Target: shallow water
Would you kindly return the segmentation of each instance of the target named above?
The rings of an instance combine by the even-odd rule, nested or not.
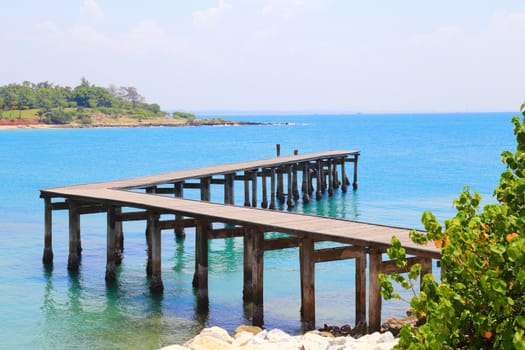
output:
[[[421,228],[420,217],[423,210],[432,210],[441,220],[454,214],[452,201],[467,183],[488,201],[503,169],[499,159],[501,151],[514,148],[510,113],[481,114],[284,116],[233,117],[242,120],[288,123],[279,125],[225,127],[20,130],[0,131],[0,194],[0,348],[75,349],[79,348],[114,349],[151,349],[190,338],[204,326],[217,325],[232,330],[239,324],[249,322],[249,311],[242,306],[242,240],[232,239],[211,242],[209,282],[210,309],[207,314],[198,313],[195,293],[191,286],[193,271],[193,234],[189,230],[186,240],[176,240],[172,232],[163,232],[162,273],[166,292],[161,296],[150,296],[145,270],[146,261],[144,231],[144,223],[124,223],[125,257],[118,271],[118,285],[108,288],[104,281],[105,257],[105,216],[101,214],[82,216],[82,235],[83,255],[79,273],[71,276],[67,271],[67,217],[65,212],[54,212],[54,266],[46,270],[41,263],[43,244],[43,202],[39,197],[38,189],[76,183],[110,180],[215,164],[274,157],[276,143],[280,143],[283,156],[298,148],[300,154],[328,150],[360,150],[358,191],[341,193],[304,206],[300,203],[294,210],[341,218],[408,227]],[[300,331],[299,313],[300,299],[297,249],[265,253],[265,323],[268,328],[278,327],[293,333]],[[354,323],[353,261],[340,261],[316,265],[317,325]],[[399,302],[387,302],[382,317],[402,314],[407,305]],[[221,193],[213,192],[211,200],[221,201]],[[242,202],[242,191],[236,191],[236,201]]]

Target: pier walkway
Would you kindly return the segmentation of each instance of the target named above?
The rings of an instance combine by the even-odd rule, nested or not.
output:
[[[82,214],[107,212],[107,248],[106,279],[109,283],[115,280],[115,267],[122,260],[123,242],[122,222],[134,220],[146,220],[146,235],[148,247],[147,273],[151,278],[151,292],[163,292],[161,272],[161,230],[174,229],[177,235],[184,236],[184,228],[194,227],[196,243],[194,285],[197,290],[199,308],[206,309],[208,304],[208,263],[208,240],[232,237],[244,237],[244,269],[243,296],[244,302],[253,304],[252,323],[263,325],[263,293],[264,251],[299,247],[301,286],[301,317],[305,330],[315,327],[315,263],[355,258],[356,323],[367,323],[370,331],[379,329],[381,318],[381,296],[377,278],[380,273],[400,272],[392,261],[383,261],[383,254],[389,246],[393,234],[400,239],[410,257],[410,264],[421,263],[424,272],[432,271],[432,259],[440,259],[440,251],[434,247],[417,245],[411,242],[408,229],[273,210],[259,209],[257,198],[262,195],[261,207],[275,209],[277,199],[292,207],[300,197],[298,183],[301,183],[302,200],[307,203],[314,194],[320,200],[326,191],[330,196],[337,187],[344,191],[349,182],[346,176],[345,163],[354,163],[352,188],[357,188],[357,163],[359,151],[333,151],[304,155],[298,155],[179,171],[131,179],[60,187],[40,190],[45,204],[45,243],[43,260],[46,265],[53,261],[52,242],[52,210],[69,210],[69,247],[68,270],[78,270],[81,255],[80,218]],[[210,188],[212,184],[224,186],[224,203],[210,202]],[[234,181],[241,181],[244,186],[244,205],[235,205]],[[184,188],[199,189],[200,200],[184,199]],[[336,248],[316,249],[314,244],[323,241],[341,243]],[[265,232],[277,232],[285,234],[280,238],[264,239]],[[368,320],[367,315],[367,265],[368,269]],[[317,185],[314,192],[313,179]]]

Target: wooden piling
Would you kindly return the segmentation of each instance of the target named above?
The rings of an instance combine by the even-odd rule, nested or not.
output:
[[[149,215],[150,228],[151,248],[152,261],[151,265],[152,269],[150,285],[150,291],[153,293],[162,293],[164,288],[161,276],[161,232],[159,222],[160,215],[157,212],[151,211]]]
[[[79,205],[73,200],[69,200],[69,245],[68,268],[69,271],[78,271],[79,266],[80,262],[81,254],[80,227],[80,222]]]
[[[257,206],[257,171],[255,170],[251,172],[252,193],[252,207],[256,208]]]
[[[284,179],[283,174],[284,170],[282,167],[278,167],[277,170],[277,192],[276,194],[277,198],[280,202],[284,202],[285,197],[284,190]]]
[[[183,198],[184,196],[184,181],[180,182],[175,182],[174,185],[174,196],[177,198]],[[178,238],[184,238],[185,236],[185,232],[183,227],[177,227],[174,229],[175,235]],[[175,216],[175,220],[179,220],[179,221],[184,219],[184,216],[177,214]]]
[[[334,180],[333,176],[334,172],[333,171],[333,167],[332,160],[330,159],[327,160],[328,174],[328,192],[329,196],[333,196],[334,192]]]
[[[262,198],[261,207],[265,209],[268,208],[268,204],[267,185],[267,179],[266,170],[263,170],[261,175],[262,193]]]
[[[115,281],[116,277],[116,263],[115,259],[117,251],[116,248],[116,233],[117,229],[116,224],[116,209],[113,205],[107,208],[107,232],[106,267],[105,278],[106,282],[110,283]]]
[[[224,175],[225,180],[224,195],[224,203],[227,204],[233,205],[234,203],[234,183],[235,175],[233,172],[232,174],[228,174]]]
[[[44,243],[43,262],[45,265],[49,265],[53,263],[52,237],[52,206],[50,197],[44,197],[44,230],[45,234]]]
[[[366,254],[362,249],[360,253],[355,260],[355,300],[356,304],[355,315],[355,325],[366,324],[366,262]]]
[[[287,202],[288,207],[291,208],[295,206],[295,203],[293,197],[293,183],[292,179],[293,173],[293,166],[289,165],[287,169],[287,183],[288,187]]]
[[[345,160],[344,158],[340,160],[341,168],[341,188],[342,192],[346,192],[347,190],[347,179],[345,167]]]
[[[370,249],[369,254],[369,291],[368,332],[372,332],[379,331],[381,323],[381,311],[382,301],[378,279],[380,272],[381,274],[382,256],[382,252],[376,249]]]
[[[292,189],[293,197],[294,201],[296,201],[300,198],[299,194],[298,185],[298,171],[297,169],[298,165],[292,165]]]
[[[317,160],[316,179],[316,189],[317,187],[316,196],[316,200],[320,200],[322,198],[322,194],[323,190],[322,191],[323,183],[322,179],[323,177],[323,169],[321,160]]]
[[[358,188],[358,170],[357,172],[358,166],[358,154],[355,154],[354,157],[354,164],[353,181],[352,186],[354,190]]]
[[[198,220],[196,228],[196,241],[195,245],[196,253],[196,266],[195,277],[196,282],[198,305],[208,305],[208,229],[209,223],[204,221]]]
[[[314,248],[314,243],[312,237],[304,237],[300,245],[300,269],[301,291],[301,311],[303,330],[310,330],[315,328],[315,271]]]
[[[244,206],[249,207],[250,207],[251,203],[250,202],[250,198],[249,179],[250,179],[248,170],[247,172],[246,170],[244,173]]]
[[[303,203],[305,204],[309,203],[310,199],[310,173],[309,162],[305,162],[303,165],[302,180]]]
[[[253,257],[254,241],[255,233],[253,227],[249,226],[244,228],[243,237],[243,251],[244,249],[243,258],[243,303],[249,303],[253,301],[253,292],[252,294],[253,282],[252,276],[253,270]]]
[[[211,181],[211,177],[204,177],[200,179],[200,199],[203,201],[210,201],[211,199],[210,189]]]
[[[264,233],[255,229],[253,231],[253,235],[252,274],[252,299],[253,305],[252,324],[258,326],[262,326],[264,323],[263,290],[264,268]]]
[[[273,209],[272,210],[276,209],[276,169],[272,167],[270,170],[271,174],[271,195],[269,209]]]

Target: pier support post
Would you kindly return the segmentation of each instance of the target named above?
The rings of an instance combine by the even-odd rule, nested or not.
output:
[[[196,266],[195,277],[199,309],[206,309],[209,301],[208,298],[208,229],[209,223],[204,221],[198,220],[196,228],[196,241],[195,245],[196,251]]]
[[[69,271],[77,271],[79,267],[81,255],[81,251],[80,228],[80,221],[79,204],[72,200],[69,200],[69,245],[68,268]]]
[[[254,242],[255,232],[252,227],[244,227],[243,244],[243,248],[244,252],[243,257],[243,302],[248,303],[253,301],[253,292],[252,294],[253,282],[252,276],[253,270],[253,256]]]
[[[322,198],[322,194],[323,190],[322,191],[323,183],[323,168],[321,160],[317,160],[317,164],[316,181],[316,189],[317,187],[316,194],[316,200],[320,200]]]
[[[124,247],[123,222],[115,219],[115,263],[116,265],[120,265],[122,263]],[[121,216],[122,212],[122,208],[120,207],[115,207],[115,217]]]
[[[262,197],[261,207],[266,209],[267,207],[268,209],[268,205],[267,186],[267,181],[266,170],[263,169],[261,178],[262,186]]]
[[[309,237],[304,237],[300,245],[300,253],[301,297],[301,311],[303,330],[311,330],[315,328],[315,271],[314,248],[313,238]]]
[[[342,192],[346,192],[347,190],[347,179],[345,167],[345,158],[341,159],[341,188]]]
[[[280,202],[284,202],[285,197],[284,190],[284,183],[283,170],[280,166],[278,169],[277,167],[277,198]]]
[[[159,221],[160,215],[156,212],[149,212],[149,227],[151,243],[151,249],[152,261],[151,265],[152,269],[150,288],[151,293],[162,293],[164,288],[161,276],[161,231]]]
[[[53,264],[52,235],[52,206],[50,197],[44,197],[44,235],[45,233],[44,241],[43,264],[48,265]]]
[[[328,192],[329,196],[333,196],[334,192],[334,179],[333,175],[334,175],[332,159],[328,159],[327,161],[328,171]]]
[[[252,190],[252,207],[255,208],[257,207],[257,170],[255,170],[251,172]]]
[[[270,169],[271,173],[271,191],[270,198],[271,196],[270,202],[269,209],[276,209],[276,171],[275,167]]]
[[[287,204],[289,208],[291,208],[295,206],[294,198],[293,193],[293,179],[292,181],[293,173],[293,166],[289,164],[287,171],[287,183],[288,187],[287,200]]]
[[[290,168],[292,168],[292,186],[293,198],[296,202],[300,197],[298,187],[298,175],[297,166],[299,165],[294,165]]]
[[[247,171],[245,171],[244,174],[244,206],[249,207],[250,207],[250,198],[249,179],[249,175]]]
[[[354,157],[354,164],[353,181],[352,186],[354,190],[358,188],[358,170],[357,172],[358,166],[358,154],[355,154]]]
[[[379,331],[381,322],[381,316],[382,302],[378,277],[381,272],[382,262],[382,255],[381,251],[372,248],[369,253],[369,260],[370,264],[369,271],[369,293],[368,332],[372,332]]]
[[[152,277],[152,231],[151,233],[152,228],[151,215],[148,214],[145,233],[147,246],[147,256],[146,273],[148,277]],[[151,193],[149,194],[155,193],[156,189],[156,187],[150,187],[146,188],[146,193]]]
[[[110,206],[107,210],[107,256],[105,278],[106,282],[110,283],[115,281],[116,277],[116,261],[115,263],[117,251],[116,246],[116,233],[117,229],[116,224],[116,209],[114,206]]]
[[[309,162],[305,162],[303,165],[302,180],[303,204],[304,203],[305,204],[309,203],[310,199],[310,191],[309,166]]]
[[[355,259],[355,292],[356,304],[355,325],[366,324],[366,254],[363,250],[360,255]]]
[[[200,197],[201,201],[209,201],[211,200],[210,191],[211,181],[211,177],[204,177],[200,179]]]
[[[174,184],[174,194],[176,198],[183,198],[184,194],[184,182],[177,182],[175,183]],[[175,236],[178,238],[184,238],[185,236],[185,232],[183,227],[177,227],[173,230],[175,231]],[[184,216],[176,214],[178,215],[175,215],[175,220],[182,220]]]
[[[254,228],[253,233],[252,276],[252,295],[253,307],[252,324],[258,326],[262,326],[264,322],[263,293],[264,258],[264,233]]]
[[[235,174],[226,174],[225,177],[224,198],[224,203],[233,205],[234,203],[234,182]]]

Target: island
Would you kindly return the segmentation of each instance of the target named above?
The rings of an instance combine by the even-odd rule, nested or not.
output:
[[[87,79],[83,78],[77,87],[62,86],[45,81],[37,83],[25,81],[21,84],[13,83],[0,87],[0,128],[29,127],[37,128],[58,127],[129,127],[152,126],[190,126],[213,125],[258,125],[261,123],[239,122],[217,118],[198,118],[192,113],[181,111],[169,113],[162,111],[158,103],[145,103],[145,97],[141,95],[135,87],[128,87],[111,85],[107,88],[90,84]]]

